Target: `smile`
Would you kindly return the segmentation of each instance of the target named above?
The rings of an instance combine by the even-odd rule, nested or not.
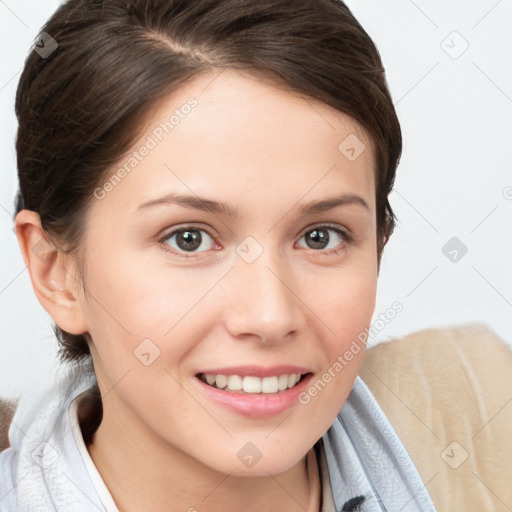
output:
[[[234,392],[241,394],[275,394],[292,388],[300,382],[303,376],[301,373],[295,373],[285,374],[263,377],[249,375],[245,376],[236,375],[208,374],[201,373],[199,376],[200,380],[212,387],[223,391]]]
[[[243,366],[227,368],[211,368],[195,374],[195,382],[201,395],[209,402],[240,415],[255,419],[269,418],[280,414],[293,407],[304,407],[298,400],[299,395],[307,388],[314,375],[308,368],[288,365],[283,365],[270,368],[254,366]]]

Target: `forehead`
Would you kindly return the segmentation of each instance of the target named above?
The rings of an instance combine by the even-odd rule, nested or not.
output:
[[[354,193],[365,197],[370,209],[374,209],[374,160],[372,142],[360,125],[350,117],[320,102],[283,88],[260,76],[229,70],[202,75],[165,97],[149,111],[139,138],[112,169],[111,176],[119,175],[106,197],[111,205],[122,203],[132,211],[164,190],[182,194],[216,198],[227,203],[242,203],[263,205],[271,200],[275,202],[309,200],[332,191]]]

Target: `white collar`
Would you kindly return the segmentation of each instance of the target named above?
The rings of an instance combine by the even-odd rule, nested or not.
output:
[[[105,512],[119,512],[111,494],[96,467],[86,447],[79,424],[77,414],[77,410],[78,404],[83,395],[87,393],[87,390],[73,399],[70,404],[68,411],[74,439],[81,455],[87,471],[97,493],[102,503],[105,508]]]

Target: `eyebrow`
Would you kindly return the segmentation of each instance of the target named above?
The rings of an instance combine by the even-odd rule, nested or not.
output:
[[[171,193],[162,197],[146,201],[139,206],[136,211],[138,211],[158,205],[175,204],[192,209],[203,211],[234,218],[238,218],[240,214],[238,209],[227,204],[194,195],[187,195]],[[299,214],[306,216],[330,210],[340,206],[355,205],[360,205],[370,213],[370,208],[367,202],[361,197],[355,194],[350,193],[346,193],[338,196],[316,201],[312,201],[302,205],[299,209]]]

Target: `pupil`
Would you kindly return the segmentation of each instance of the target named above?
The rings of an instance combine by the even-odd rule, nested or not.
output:
[[[312,248],[320,248],[320,249],[324,248],[327,243],[328,245],[329,239],[329,235],[327,230],[323,229],[316,229],[311,231],[309,237],[310,241],[312,242],[313,246]]]
[[[200,246],[202,239],[200,232],[196,230],[186,230],[178,233],[177,238],[177,243],[181,249],[188,251],[192,251],[196,249]]]

